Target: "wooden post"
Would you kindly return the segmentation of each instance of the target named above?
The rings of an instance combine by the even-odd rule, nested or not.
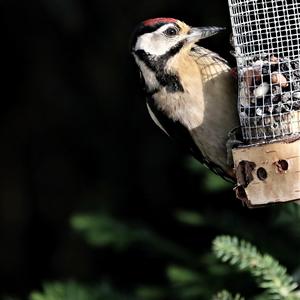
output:
[[[275,203],[279,203],[300,200],[300,137],[293,139],[249,146],[243,146],[233,149],[233,155],[235,168],[237,179],[237,186],[236,191],[237,197],[246,203],[248,207],[255,207]]]

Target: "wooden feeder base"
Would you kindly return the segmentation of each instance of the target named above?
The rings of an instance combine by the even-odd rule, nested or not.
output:
[[[236,191],[237,197],[246,203],[248,207],[256,207],[274,203],[279,203],[300,200],[300,138],[296,139],[249,146],[243,146],[233,149],[233,156],[237,180],[237,186]]]

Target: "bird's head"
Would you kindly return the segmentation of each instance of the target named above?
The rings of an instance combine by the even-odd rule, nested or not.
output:
[[[218,32],[224,28],[214,27],[191,27],[179,20],[171,18],[156,18],[154,19],[150,19],[140,23],[135,32],[133,37],[131,49],[133,54],[143,51],[142,52],[154,58],[164,55],[171,51],[178,52],[185,48],[194,44],[205,38],[209,37],[218,33]]]

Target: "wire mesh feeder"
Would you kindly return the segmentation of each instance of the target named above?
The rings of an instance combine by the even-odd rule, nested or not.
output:
[[[239,82],[239,97],[238,106],[244,143],[232,150],[237,180],[237,197],[245,202],[250,207],[265,205],[269,203],[286,202],[300,199],[300,0],[228,0],[231,18],[234,45],[237,62]]]
[[[237,60],[239,79],[239,112],[243,136],[244,140],[252,143],[263,142],[267,140],[284,138],[288,135],[300,134],[300,4],[300,0],[229,0],[229,4],[232,24],[235,53]]]

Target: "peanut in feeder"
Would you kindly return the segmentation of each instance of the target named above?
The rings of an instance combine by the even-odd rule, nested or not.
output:
[[[233,34],[233,39],[238,70],[239,86],[239,95],[238,108],[243,139],[243,144],[233,150],[233,154],[237,179],[237,196],[244,201],[251,207],[272,203],[285,202],[300,199],[300,2],[296,0],[229,0],[229,4]]]

